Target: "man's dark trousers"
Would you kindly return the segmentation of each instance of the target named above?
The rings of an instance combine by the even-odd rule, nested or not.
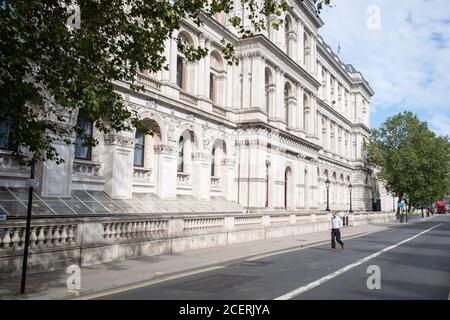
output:
[[[331,243],[332,249],[335,249],[336,241],[342,246],[343,246],[343,242],[341,240],[340,229],[332,229],[331,232]]]

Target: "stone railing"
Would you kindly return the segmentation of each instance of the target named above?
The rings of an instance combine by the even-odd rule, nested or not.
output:
[[[286,215],[279,215],[275,216],[270,216],[270,225],[273,226],[289,225],[290,223],[290,216]]]
[[[10,172],[14,172],[27,174],[30,168],[23,164],[20,164],[19,162],[14,156],[11,151],[4,150],[0,149],[0,171]]]
[[[224,218],[209,217],[207,218],[188,218],[184,219],[184,225],[183,232],[189,234],[209,233],[213,233],[223,231],[224,227]]]
[[[157,90],[157,91],[161,91],[161,84],[156,80],[152,78],[145,75],[139,73],[138,76],[138,82],[144,85],[144,87],[145,87]]]
[[[217,188],[221,186],[221,179],[218,177],[211,177],[211,187],[213,187]]]
[[[109,242],[121,241],[125,240],[146,239],[155,239],[165,237],[167,237],[168,233],[168,220],[155,220],[143,221],[128,221],[105,223],[102,224],[103,230],[102,239]]]
[[[151,217],[146,216],[72,218],[32,219],[30,238],[30,258],[29,268],[30,272],[51,270],[65,267],[74,263],[80,263],[84,266],[164,253],[171,253],[194,249],[218,246],[249,241],[260,240],[306,233],[329,230],[329,214],[306,213],[262,214],[237,214],[192,215]],[[18,274],[20,272],[25,236],[25,221],[21,220],[0,222],[0,275]],[[357,213],[348,215],[349,226],[374,223],[395,221],[395,213]]]
[[[96,162],[88,161],[84,160],[74,159],[73,164],[73,175],[78,176],[100,177],[100,172],[101,164]]]
[[[61,225],[33,225],[30,229],[30,249],[45,249],[66,247],[71,246],[76,244],[77,226],[76,224],[65,224]],[[24,246],[25,238],[25,226],[6,226],[2,227],[0,224],[0,253],[15,251],[22,251]]]
[[[239,230],[244,229],[260,228],[263,227],[262,220],[262,216],[239,216],[234,219],[235,225],[234,223],[235,228]]]
[[[191,182],[191,175],[188,173],[184,173],[178,172],[177,175],[177,180],[178,184],[187,185],[189,185]]]
[[[180,99],[184,101],[189,102],[189,103],[197,105],[198,101],[198,99],[194,96],[186,92],[180,90],[179,95]]]
[[[133,178],[139,180],[150,180],[152,173],[152,169],[150,168],[146,168],[134,167],[133,170]]]

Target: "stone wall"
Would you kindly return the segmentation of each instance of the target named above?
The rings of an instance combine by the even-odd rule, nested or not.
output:
[[[242,242],[260,240],[321,231],[329,229],[330,214],[289,213],[285,214],[188,215],[182,216],[134,216],[118,218],[111,217],[72,219],[64,218],[42,219],[33,219],[30,237],[29,272],[36,272],[60,269],[72,264],[80,264],[84,266],[104,263],[143,256],[180,252],[193,249],[220,246]],[[24,245],[25,220],[0,222],[0,276],[18,274],[21,270]],[[393,221],[396,215],[392,213],[358,213],[350,214],[344,213],[343,216],[348,215],[349,226]]]

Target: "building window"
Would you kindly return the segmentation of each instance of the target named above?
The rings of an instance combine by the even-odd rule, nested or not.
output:
[[[135,137],[134,158],[134,166],[143,167],[144,165],[144,146],[145,140],[144,136],[140,130],[136,129]]]
[[[93,131],[93,122],[86,118],[84,114],[80,113],[77,120],[77,125],[82,131],[82,133],[77,133],[75,143],[75,158],[78,159],[91,160],[92,148],[91,146],[85,146],[86,138],[84,137],[88,136],[92,137]]]
[[[0,122],[0,149],[9,149],[11,141],[12,135],[11,121],[10,120],[7,120]]]
[[[184,141],[183,136],[181,136],[179,141],[178,148],[178,152],[177,171],[179,172],[183,172],[184,168]]]
[[[210,90],[209,94],[210,98],[213,102],[217,102],[215,100],[215,78],[213,73],[210,73]]]
[[[181,57],[177,57],[177,66],[176,79],[176,83],[178,87],[183,88],[183,61]]]
[[[215,159],[216,161],[215,157],[216,149],[214,146],[212,150],[211,165],[211,177],[215,177]]]

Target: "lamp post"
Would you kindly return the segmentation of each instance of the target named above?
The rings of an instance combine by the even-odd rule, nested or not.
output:
[[[349,213],[353,213],[352,206],[352,189],[353,187],[351,183],[349,185],[350,201],[350,208]]]
[[[326,211],[330,211],[329,204],[329,194],[330,180],[327,178],[325,182],[326,186],[327,194],[327,206]]]

